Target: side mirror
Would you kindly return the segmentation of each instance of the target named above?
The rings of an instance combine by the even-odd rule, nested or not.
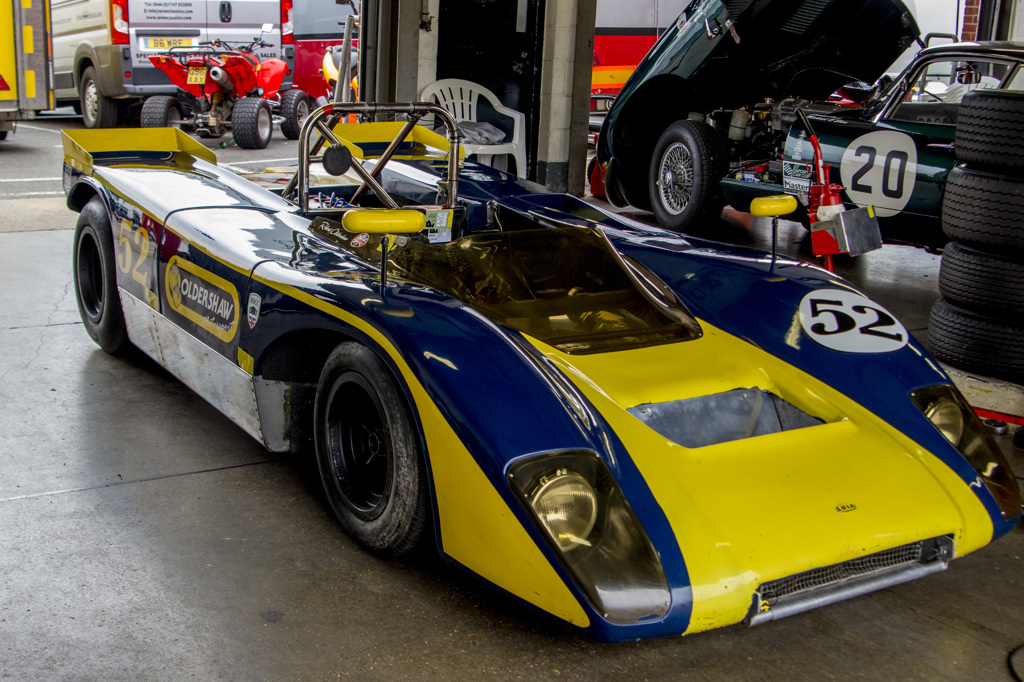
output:
[[[273,30],[274,26],[274,24],[270,23],[264,23],[261,28],[261,32],[264,33],[269,33]]]

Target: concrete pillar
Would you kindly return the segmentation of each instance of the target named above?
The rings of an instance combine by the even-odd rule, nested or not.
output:
[[[551,0],[546,4],[541,78],[541,99],[537,151],[537,181],[556,191],[566,191],[579,195],[583,195],[585,179],[586,148],[594,32],[596,16],[596,0]]]

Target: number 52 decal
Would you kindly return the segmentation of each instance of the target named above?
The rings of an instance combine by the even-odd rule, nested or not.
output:
[[[833,350],[851,353],[888,353],[904,348],[909,339],[909,334],[903,325],[878,304],[863,296],[849,291],[834,289],[821,289],[804,295],[799,307],[800,323],[805,333],[818,343]]]

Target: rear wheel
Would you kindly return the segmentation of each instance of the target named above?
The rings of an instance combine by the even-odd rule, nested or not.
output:
[[[680,233],[703,220],[718,217],[724,204],[719,188],[719,182],[724,174],[726,166],[726,157],[721,141],[711,127],[701,122],[676,121],[664,131],[655,146],[649,173],[649,191],[653,211],[660,226]]]
[[[116,284],[115,261],[111,224],[104,204],[98,196],[88,202],[81,212],[76,228],[74,243],[73,277],[77,302],[83,324],[90,337],[105,351],[113,355],[123,355],[131,349]]]
[[[94,67],[90,66],[86,68],[82,75],[82,80],[80,86],[80,103],[83,122],[87,128],[107,128],[116,126],[118,118],[119,108],[116,101],[103,95],[100,91]]]
[[[302,125],[310,111],[309,99],[305,92],[294,88],[284,93],[281,100],[280,110],[283,118],[281,125],[281,130],[286,139],[294,140],[299,138]]]
[[[177,98],[168,96],[152,96],[144,101],[141,112],[141,126],[149,128],[154,127],[179,127],[183,121],[182,108]]]
[[[424,536],[428,517],[428,495],[419,435],[402,392],[387,367],[373,351],[361,344],[348,342],[336,346],[322,370],[315,401],[315,432],[316,454],[321,478],[332,509],[346,531],[363,546],[383,556],[398,557],[411,552]]]
[[[265,149],[271,138],[273,128],[271,110],[268,100],[256,97],[244,97],[236,100],[232,115],[232,128],[236,144],[240,147],[246,149]]]

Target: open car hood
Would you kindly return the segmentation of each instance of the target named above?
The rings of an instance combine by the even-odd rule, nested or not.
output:
[[[910,10],[899,0],[693,0],[643,60],[624,92],[654,77],[671,74],[688,80],[688,99],[694,112],[743,105],[765,98],[796,97],[822,100],[850,81],[874,82],[883,72],[920,34]]]

